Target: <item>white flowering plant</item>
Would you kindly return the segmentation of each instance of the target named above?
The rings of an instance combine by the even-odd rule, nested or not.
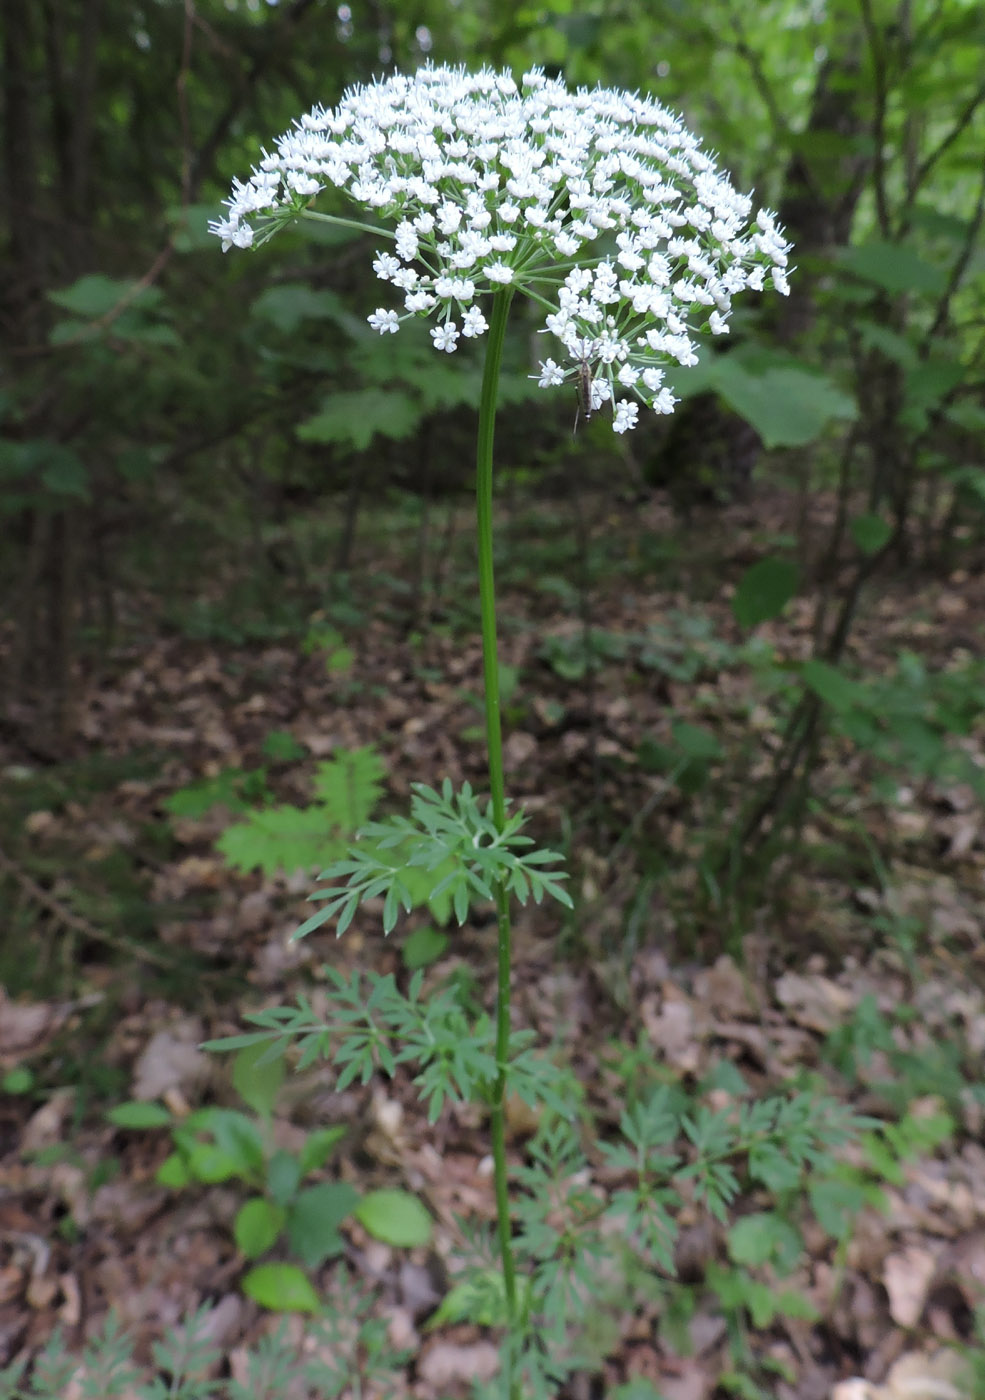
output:
[[[500,1395],[543,1394],[575,1363],[560,1339],[569,1313],[556,1310],[562,1294],[574,1307],[593,1298],[593,1251],[612,1247],[574,1234],[565,1244],[546,1223],[552,1192],[536,1193],[525,1176],[523,1203],[511,1201],[506,1144],[506,1100],[513,1093],[544,1115],[545,1140],[578,1145],[570,1120],[578,1101],[577,1086],[531,1049],[529,1033],[511,1028],[511,903],[551,898],[570,906],[558,853],[533,847],[520,812],[507,813],[502,754],[493,559],[493,444],[501,360],[511,304],[518,293],[544,312],[543,329],[559,346],[533,376],[544,389],[575,380],[584,416],[611,404],[613,430],[622,434],[638,425],[641,409],[670,414],[675,404],[666,369],[696,364],[696,335],[728,333],[732,296],[746,288],[787,292],[788,247],[771,213],[753,210],[678,118],[648,96],[599,88],[573,91],[536,69],[521,79],[487,69],[427,67],[349,90],[335,108],[317,107],[298,121],[233,191],[226,216],[210,226],[225,248],[258,246],[295,220],[317,219],[367,230],[380,241],[372,266],[399,305],[378,306],[367,319],[380,335],[393,334],[410,316],[434,318],[431,335],[436,351],[452,354],[462,341],[485,341],[476,458],[478,572],[489,784],[488,802],[464,789],[416,787],[410,818],[374,824],[321,878],[333,883],[298,937],[337,917],[341,932],[365,901],[382,898],[385,932],[421,898],[447,898],[461,924],[475,901],[491,901],[497,914],[496,999],[493,1017],[423,994],[419,976],[404,997],[391,979],[367,979],[371,992],[335,985],[336,1021],[322,1030],[280,1007],[263,1033],[281,1039],[297,1032],[310,1052],[332,1055],[346,1078],[392,1072],[412,1060],[419,1070],[415,1082],[435,1113],[447,1099],[474,1100],[488,1109],[494,1173],[497,1260],[452,1292],[477,1320],[505,1327]],[[312,207],[331,188],[363,212],[360,219]],[[652,1203],[670,1199],[649,1167],[638,1160],[642,1191]],[[656,1264],[669,1258],[656,1236],[642,1247]],[[601,1213],[592,1205],[585,1220],[594,1232]],[[517,1278],[516,1257],[531,1266],[525,1279]]]
[[[574,92],[535,69],[518,84],[506,73],[430,67],[348,91],[337,108],[316,107],[278,140],[274,153],[265,154],[246,183],[235,182],[226,218],[210,226],[225,248],[263,243],[283,226],[300,217],[352,222],[311,209],[312,200],[331,186],[388,224],[372,230],[393,245],[377,252],[372,265],[378,277],[402,295],[402,310],[379,306],[367,319],[381,335],[396,332],[407,317],[432,316],[434,348],[447,353],[490,332],[482,299],[507,291],[522,293],[545,311],[544,329],[560,343],[560,359],[544,358],[537,381],[546,388],[591,374],[586,412],[611,402],[616,433],[637,426],[640,404],[662,414],[673,412],[674,397],[663,380],[667,366],[696,364],[696,333],[727,334],[733,295],[745,289],[787,291],[788,246],[769,211],[760,210],[750,226],[751,199],[737,191],[680,120],[650,97],[599,88]]]

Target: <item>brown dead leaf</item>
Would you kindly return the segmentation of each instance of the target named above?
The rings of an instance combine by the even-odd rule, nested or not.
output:
[[[664,1400],[709,1400],[715,1388],[716,1378],[713,1370],[696,1359],[691,1358],[675,1362],[673,1371],[665,1370],[661,1372],[657,1380],[658,1389]]]
[[[804,975],[788,972],[778,979],[775,989],[777,999],[795,1022],[817,1032],[825,1034],[841,1023],[854,1007],[855,999],[853,993],[826,976],[818,974]]]
[[[26,1125],[21,1138],[20,1148],[24,1155],[36,1153],[42,1149],[64,1140],[64,1124],[74,1105],[75,1094],[72,1088],[64,1088],[55,1091],[48,1100],[33,1115]]]
[[[683,1000],[666,1001],[658,1014],[653,1009],[654,998],[647,998],[640,1007],[641,1018],[651,1041],[668,1062],[687,1072],[692,1072],[698,1068],[700,1060],[700,1047],[696,1037],[696,1019],[694,1011],[690,1004]]]
[[[153,1034],[135,1065],[132,1093],[135,1099],[148,1100],[162,1097],[166,1091],[177,1088],[184,1092],[205,1080],[209,1073],[210,1063],[206,1055],[198,1049],[198,1043],[204,1038],[200,1022],[189,1017]]]
[[[963,1383],[961,1358],[955,1351],[943,1349],[930,1354],[909,1353],[901,1357],[893,1366],[886,1380],[880,1400],[975,1400],[970,1391]]]
[[[910,1246],[903,1250],[889,1255],[883,1264],[883,1281],[889,1300],[890,1315],[899,1326],[908,1328],[916,1325],[923,1312],[929,1290],[936,1271],[936,1259],[930,1251],[916,1246]]]
[[[485,1382],[491,1380],[499,1371],[499,1355],[497,1347],[488,1341],[461,1343],[439,1340],[424,1353],[417,1363],[417,1373],[419,1378],[435,1388],[470,1383],[474,1380]]]
[[[58,1008],[44,1003],[23,1003],[10,1000],[0,987],[0,1057],[17,1057],[30,1049],[40,1040],[59,1018]]]
[[[694,986],[695,994],[701,1002],[720,1015],[738,1020],[751,1014],[754,1010],[750,996],[748,980],[739,969],[733,959],[727,955],[721,955],[711,968],[698,974]]]

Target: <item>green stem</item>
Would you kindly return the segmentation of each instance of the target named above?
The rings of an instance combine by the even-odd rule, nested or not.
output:
[[[395,237],[394,230],[383,227],[379,227],[362,221],[324,213],[310,208],[305,208],[296,212],[298,217],[330,224],[342,228],[347,228],[363,232],[369,232],[381,237],[386,237],[392,241]]]
[[[477,524],[480,606],[483,654],[486,732],[493,820],[500,831],[504,828],[506,807],[502,749],[493,552],[493,449],[498,383],[512,291],[508,289],[494,293],[482,384],[477,445]],[[495,887],[498,929],[496,1025],[495,1049],[497,1069],[491,1112],[491,1124],[498,1235],[504,1282],[511,1371],[518,1318],[516,1278],[511,1229],[505,1124],[505,1100],[508,1078],[510,1023],[511,928],[508,890],[501,880]],[[518,1393],[509,1376],[509,1395]]]

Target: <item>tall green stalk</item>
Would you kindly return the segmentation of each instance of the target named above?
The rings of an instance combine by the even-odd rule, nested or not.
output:
[[[477,533],[481,624],[483,653],[486,734],[493,819],[498,829],[503,830],[506,807],[502,747],[493,551],[493,451],[498,385],[512,290],[498,291],[493,298],[482,385],[477,444]],[[505,1112],[511,1015],[510,1006],[511,934],[509,895],[502,880],[495,887],[498,929],[496,1024],[495,1049],[497,1068],[491,1111],[491,1126],[498,1233],[510,1344],[507,1351],[511,1373],[518,1318],[515,1263],[513,1254],[506,1152]],[[517,1395],[510,1375],[510,1396]]]

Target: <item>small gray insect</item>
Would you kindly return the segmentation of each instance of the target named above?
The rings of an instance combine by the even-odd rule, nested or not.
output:
[[[573,429],[573,433],[577,432],[579,421],[582,416],[587,423],[591,419],[594,409],[592,398],[592,387],[594,376],[592,364],[583,345],[583,352],[578,362],[576,383],[577,391],[577,402],[576,413]]]

